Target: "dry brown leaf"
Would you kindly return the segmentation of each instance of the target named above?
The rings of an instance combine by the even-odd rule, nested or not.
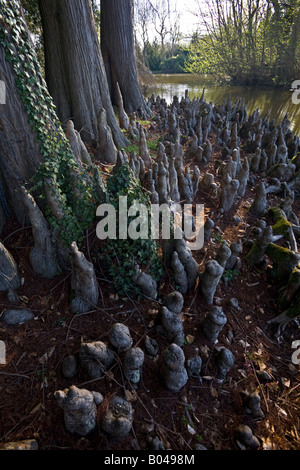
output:
[[[111,371],[107,371],[106,374],[106,378],[107,376],[108,380],[113,380],[114,378],[114,373]]]
[[[41,297],[40,300],[41,305],[46,306],[49,302],[51,298],[51,296],[43,296],[45,297]]]
[[[195,435],[196,433],[195,429],[193,427],[188,424],[187,423],[187,428],[188,432],[192,435]]]
[[[275,450],[276,448],[275,444],[273,443],[269,437],[262,439],[262,449],[265,450]]]
[[[289,364],[288,367],[291,372],[296,373],[297,372],[297,368],[292,364]]]
[[[157,309],[149,308],[147,313],[151,315],[159,313],[158,312],[158,310]]]
[[[39,411],[39,412],[44,409],[45,409],[42,403],[41,402],[37,404],[29,413],[30,415],[35,413]]]
[[[55,346],[54,346],[50,348],[44,355],[40,357],[38,361],[39,361],[40,364],[44,365],[52,355],[55,349]]]
[[[137,396],[136,391],[125,390],[125,397],[128,402],[133,402],[137,400]]]
[[[194,341],[195,337],[189,334],[186,336],[186,340],[188,344],[192,344]]]
[[[290,387],[290,379],[283,377],[281,377],[281,381],[284,386],[288,388]]]

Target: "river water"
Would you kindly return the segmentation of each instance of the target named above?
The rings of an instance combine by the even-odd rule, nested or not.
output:
[[[185,90],[188,89],[190,98],[197,97],[201,97],[204,87],[205,89],[205,98],[207,102],[212,102],[217,105],[231,97],[233,103],[240,98],[247,104],[247,111],[249,116],[256,108],[259,108],[262,118],[270,109],[270,120],[275,119],[276,125],[280,123],[287,112],[288,114],[292,131],[300,137],[300,104],[294,104],[292,100],[292,92],[289,90],[283,90],[276,88],[249,88],[240,86],[222,85],[216,85],[210,77],[191,74],[156,74],[154,77],[155,82],[154,86],[148,88],[147,92],[147,96],[151,96],[153,92],[155,97],[158,95],[166,100],[169,105],[172,101],[174,96],[177,95],[179,99],[185,94]]]

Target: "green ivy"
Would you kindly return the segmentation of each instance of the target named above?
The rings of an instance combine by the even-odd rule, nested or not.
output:
[[[130,292],[139,293],[139,289],[131,279],[135,273],[135,266],[138,265],[144,270],[153,276],[158,283],[163,275],[163,270],[161,258],[159,254],[159,245],[157,240],[150,239],[150,226],[148,239],[141,239],[135,240],[129,239],[107,239],[101,256],[109,264],[109,272],[115,282],[117,291],[122,295]],[[126,164],[119,168],[117,172],[110,176],[107,183],[107,203],[112,204],[116,209],[118,221],[119,197],[123,196],[127,196],[127,203],[129,208],[136,201],[146,206],[149,210],[149,217],[151,207],[150,194],[138,181],[129,165]],[[128,226],[133,218],[128,217]]]

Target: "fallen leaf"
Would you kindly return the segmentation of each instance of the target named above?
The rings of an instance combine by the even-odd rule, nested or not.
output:
[[[157,314],[158,312],[158,310],[156,309],[150,309],[152,308],[148,309],[148,312],[146,313],[150,314],[154,315],[152,314]]]
[[[41,381],[40,389],[48,388],[48,378],[46,377],[45,376],[42,382]]]
[[[41,298],[40,301],[41,305],[45,306],[48,305],[49,302],[51,297],[49,296],[45,296]]]
[[[288,388],[290,387],[290,379],[283,377],[281,377],[281,381],[284,386]]]
[[[55,349],[55,346],[54,346],[50,348],[44,355],[39,358],[39,364],[40,362],[43,366],[45,364],[52,355]]]
[[[188,432],[192,435],[195,435],[196,433],[195,429],[193,427],[188,424],[187,423],[187,428]]]
[[[288,367],[291,372],[296,373],[297,372],[297,368],[292,364],[289,364]]]
[[[125,397],[128,402],[133,402],[137,400],[137,396],[136,391],[125,390]]]
[[[186,336],[186,340],[188,344],[192,344],[194,341],[195,337],[189,334]]]
[[[119,296],[116,292],[116,294],[110,294],[109,298],[112,300],[119,300]]]
[[[108,379],[109,380],[113,380],[114,378],[114,373],[112,371],[108,371],[107,370],[106,375]]]
[[[273,443],[269,437],[262,439],[262,449],[265,450],[274,450],[276,447],[274,443]]]
[[[238,368],[238,372],[240,372],[240,373],[243,377],[247,377],[247,374],[245,370],[239,369]]]
[[[245,348],[250,347],[250,344],[243,340],[239,340],[239,343]]]
[[[29,413],[30,415],[35,413],[39,411],[39,412],[43,409],[45,409],[42,403],[41,402],[37,404]]]
[[[281,408],[275,403],[275,405],[278,409],[278,414],[284,417],[287,417],[288,416],[286,411],[285,410]]]
[[[211,394],[213,397],[218,398],[218,391],[213,387],[211,387]]]

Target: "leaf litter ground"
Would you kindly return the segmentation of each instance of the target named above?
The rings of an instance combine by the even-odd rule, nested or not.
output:
[[[292,363],[292,342],[300,339],[299,323],[294,322],[289,325],[279,341],[275,338],[276,327],[266,325],[276,314],[277,288],[268,281],[265,269],[249,269],[243,259],[247,251],[242,252],[242,270],[228,282],[220,281],[215,297],[215,303],[223,308],[227,321],[216,345],[211,345],[202,333],[201,323],[210,308],[204,301],[196,288],[186,295],[182,317],[186,340],[183,348],[186,358],[194,356],[197,349],[202,359],[201,379],[190,377],[184,388],[177,394],[170,393],[162,383],[159,372],[162,351],[169,343],[155,332],[154,322],[161,303],[131,296],[120,297],[116,292],[113,281],[99,265],[97,271],[101,295],[99,305],[86,314],[72,315],[69,310],[71,272],[65,272],[52,281],[37,278],[30,265],[29,252],[33,243],[30,227],[23,227],[11,216],[6,225],[2,240],[16,259],[25,282],[18,292],[21,301],[15,306],[32,309],[36,319],[19,326],[0,325],[0,338],[7,344],[7,364],[0,366],[0,443],[36,438],[40,450],[149,450],[153,437],[158,436],[166,449],[191,450],[195,444],[201,444],[210,450],[239,450],[233,434],[239,424],[248,424],[260,441],[260,450],[300,450],[300,386],[299,365]],[[115,322],[122,322],[129,327],[135,345],[143,349],[146,334],[158,341],[160,352],[155,358],[145,354],[141,383],[135,391],[124,376],[119,359],[99,380],[90,380],[79,367],[75,379],[66,381],[61,372],[63,358],[71,354],[77,355],[81,341],[108,340],[108,330]],[[133,404],[134,416],[132,432],[124,439],[112,439],[103,433],[99,426],[87,437],[69,434],[64,425],[63,414],[54,397],[54,391],[69,388],[71,384],[103,393],[104,400],[98,409],[99,420],[113,394],[124,396]],[[217,201],[200,191],[195,202],[205,204],[205,213],[216,222],[212,237],[204,249],[193,254],[202,270],[207,259],[213,259],[223,239],[229,242],[251,238],[251,230],[256,220],[248,212],[253,196],[252,188],[248,188],[245,197],[237,200],[229,214],[217,220]],[[216,366],[215,358],[218,347],[228,347],[235,356],[235,363],[222,385],[215,381]],[[258,391],[264,416],[258,419],[245,414],[240,395],[241,390]],[[94,228],[86,235],[83,251],[90,260],[101,247]],[[173,290],[170,278],[166,275],[159,289],[159,300]],[[199,165],[201,174],[208,170],[215,174],[215,162],[221,155],[215,152],[209,165]],[[7,293],[0,293],[1,312],[14,305],[7,300]],[[257,373],[260,369],[267,371],[272,379],[267,383],[260,383]],[[240,310],[233,308],[229,301],[232,297],[237,299]],[[300,218],[300,203],[296,200],[293,208]],[[233,216],[239,216],[239,224],[233,223]],[[192,167],[194,163],[190,160],[185,163]],[[147,131],[151,140],[151,126]]]

